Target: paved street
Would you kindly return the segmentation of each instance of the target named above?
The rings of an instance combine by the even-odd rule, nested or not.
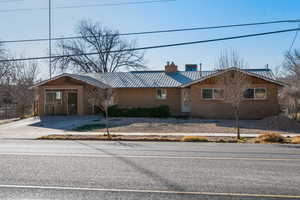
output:
[[[46,141],[24,140],[0,140],[0,199],[146,199],[252,199],[300,199],[300,146],[295,145],[225,144],[182,143],[122,142],[76,141]]]

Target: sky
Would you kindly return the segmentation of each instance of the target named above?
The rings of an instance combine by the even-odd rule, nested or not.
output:
[[[300,19],[300,0],[176,0],[172,1],[143,4],[111,6],[100,6],[66,9],[52,9],[52,37],[71,36],[77,35],[74,31],[76,26],[80,20],[92,20],[112,29],[119,30],[120,33],[196,27],[258,22],[267,21],[293,19]],[[221,51],[228,50],[234,50],[243,58],[250,68],[263,68],[267,63],[272,68],[282,65],[284,54],[291,45],[295,32],[285,33],[256,37],[183,46],[167,48],[147,50],[145,54],[146,67],[150,70],[162,70],[167,61],[173,61],[178,65],[180,70],[184,70],[185,64],[197,64],[202,63],[204,71],[214,69]],[[0,40],[10,40],[44,38],[48,38],[48,10],[40,10],[18,11],[10,9],[39,8],[48,6],[48,0],[0,0]],[[239,35],[293,28],[297,27],[298,23],[286,23],[269,25],[208,30],[174,33],[134,36],[126,37],[127,40],[135,40],[138,47],[211,39]],[[48,42],[37,42],[33,43],[4,44],[13,55],[26,57],[47,56],[48,48]],[[86,5],[140,1],[142,0],[52,0],[52,7]],[[47,61],[39,61],[40,75],[43,79],[48,76],[48,66]],[[293,47],[298,48],[300,44],[300,33]]]

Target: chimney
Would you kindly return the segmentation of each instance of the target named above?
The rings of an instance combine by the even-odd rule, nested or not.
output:
[[[167,62],[167,65],[165,67],[165,72],[168,73],[176,73],[178,70],[178,66],[174,64],[174,63],[173,61],[170,65],[170,62]]]
[[[198,69],[198,65],[196,64],[186,64],[185,67],[185,71],[197,71]]]

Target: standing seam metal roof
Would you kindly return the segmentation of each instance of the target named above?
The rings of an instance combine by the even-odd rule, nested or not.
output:
[[[93,73],[84,74],[97,80],[114,88],[150,88],[171,87],[179,87],[183,85],[197,80],[213,74],[218,71],[179,71],[175,73],[167,73],[164,71],[136,71],[132,72],[111,72],[99,74]],[[267,69],[246,69],[246,71],[253,73],[261,77],[266,79],[275,80],[275,78],[271,70]]]

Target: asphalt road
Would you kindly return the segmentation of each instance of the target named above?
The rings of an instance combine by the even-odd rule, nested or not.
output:
[[[162,143],[79,141],[45,141],[23,140],[0,140],[0,199],[92,199],[198,199],[220,199],[224,200],[249,199],[300,199],[300,145],[267,145],[195,143]]]

